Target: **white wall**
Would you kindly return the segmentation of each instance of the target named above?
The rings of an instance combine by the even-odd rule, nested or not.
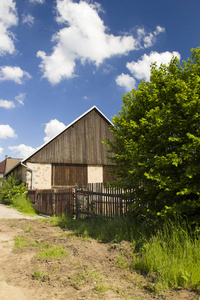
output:
[[[33,170],[33,189],[51,189],[51,164],[41,164],[27,162],[27,166]],[[32,187],[31,186],[31,175],[32,173],[27,171],[26,174],[26,181],[28,184],[28,188]]]
[[[88,171],[87,169],[88,177],[88,183],[102,183],[103,181],[103,167],[101,166],[88,166]]]

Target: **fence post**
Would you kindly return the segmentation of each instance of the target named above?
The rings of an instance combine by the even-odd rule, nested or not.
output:
[[[57,190],[53,189],[52,200],[52,204],[53,216],[55,216],[56,209],[55,205],[56,207],[56,202],[55,204],[56,200],[55,202],[55,195],[56,197],[55,193],[56,191]]]
[[[75,187],[75,195],[76,209],[76,219],[80,218],[79,217],[79,204],[77,194],[77,184]]]

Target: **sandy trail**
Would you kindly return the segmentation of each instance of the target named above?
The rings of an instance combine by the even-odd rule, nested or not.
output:
[[[4,226],[0,226],[0,299],[3,300],[24,300],[29,299],[25,296],[27,295],[27,291],[28,290],[17,287],[10,284],[5,280],[6,260],[8,259],[9,255],[12,251],[14,243],[14,238],[19,231],[13,230],[12,226],[9,231],[7,227],[5,228]],[[34,219],[39,217],[33,217],[27,216],[19,212],[13,208],[2,204],[0,204],[0,219]]]

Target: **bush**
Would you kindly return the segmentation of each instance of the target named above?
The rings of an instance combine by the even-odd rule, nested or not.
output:
[[[23,196],[23,197],[27,195],[27,190],[24,184],[25,183],[22,183],[19,177],[13,174],[12,174],[8,177],[7,182],[4,178],[3,180],[3,184],[0,188],[0,201],[6,204],[12,204],[14,200],[14,198]]]
[[[35,214],[35,210],[32,203],[30,201],[27,197],[27,190],[25,186],[21,181],[19,177],[13,174],[11,174],[8,178],[8,180],[3,179],[3,184],[0,188],[0,202],[5,203],[3,204],[11,205],[20,211],[24,213]]]

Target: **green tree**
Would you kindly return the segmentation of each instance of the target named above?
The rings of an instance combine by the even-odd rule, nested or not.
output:
[[[133,89],[129,94],[123,96],[123,105],[119,115],[113,118],[114,125],[111,130],[113,134],[114,140],[106,142],[110,152],[114,153],[112,160],[117,165],[113,170],[116,177],[115,184],[125,187],[132,188],[137,200],[134,207],[135,211],[139,212],[146,216],[149,214],[154,216],[169,213],[179,213],[195,217],[200,216],[200,201],[199,197],[200,189],[200,73],[200,48],[196,48],[191,50],[193,58],[183,61],[181,65],[179,61],[175,56],[171,61],[168,66],[164,65],[157,67],[156,63],[151,65],[151,76],[149,82],[141,81],[137,90]]]

